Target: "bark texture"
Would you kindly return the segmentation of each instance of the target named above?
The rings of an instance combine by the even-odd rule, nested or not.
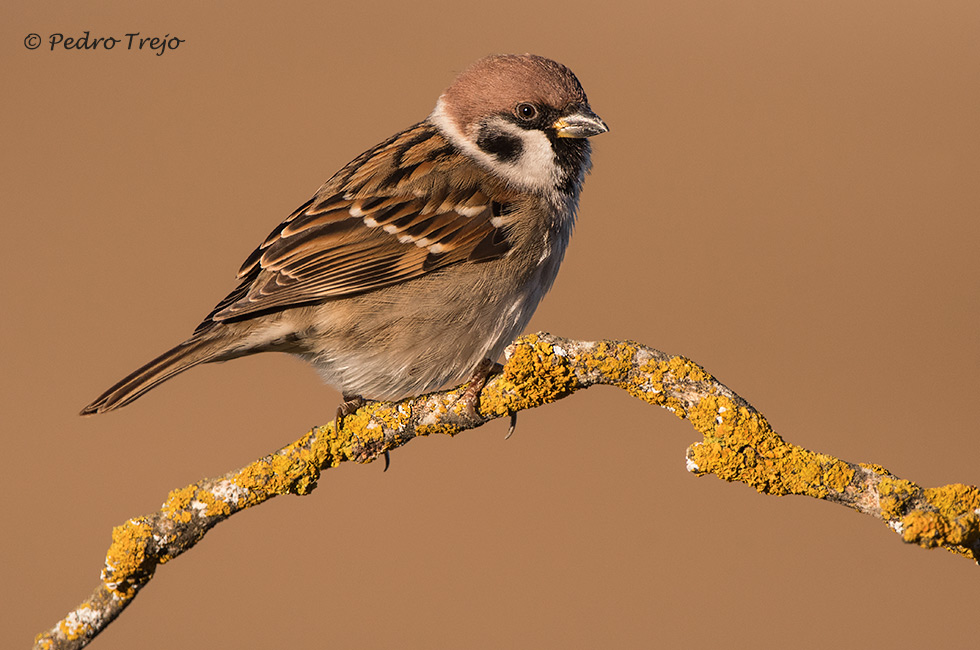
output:
[[[458,433],[495,419],[552,402],[595,384],[614,385],[691,423],[704,438],[687,449],[687,469],[697,475],[713,474],[725,480],[746,483],[769,495],[799,494],[838,503],[882,521],[909,543],[927,548],[941,547],[975,561],[980,560],[980,489],[960,483],[927,489],[895,476],[878,465],[848,462],[788,443],[771,428],[762,414],[692,361],[628,341],[580,342],[541,333],[523,337],[509,347],[503,372],[489,379],[480,396],[480,409],[472,411],[459,399],[466,386],[392,403],[374,402],[345,417],[338,433],[332,422],[313,429],[295,442],[236,471],[171,491],[158,512],[130,519],[114,529],[100,583],[92,595],[49,630],[36,636],[35,649],[82,648],[126,608],[153,576],[156,568],[193,547],[214,526],[237,512],[283,494],[308,495],[316,486],[322,471],[346,461],[369,462],[421,435]]]

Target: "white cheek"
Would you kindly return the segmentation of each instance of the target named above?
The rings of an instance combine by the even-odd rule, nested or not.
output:
[[[472,158],[514,185],[532,190],[553,192],[557,179],[557,168],[554,162],[554,153],[548,138],[541,131],[526,131],[504,120],[497,120],[497,126],[520,138],[523,146],[522,153],[519,159],[511,163],[502,162],[478,148],[474,143],[475,137],[464,134],[447,114],[441,97],[429,118],[449,140]]]
[[[523,146],[521,156],[512,163],[504,163],[499,165],[510,178],[523,186],[543,189],[549,189],[554,187],[556,180],[556,166],[554,160],[554,153],[550,141],[543,132],[536,130],[525,130],[503,121],[500,126],[506,131],[521,139]]]

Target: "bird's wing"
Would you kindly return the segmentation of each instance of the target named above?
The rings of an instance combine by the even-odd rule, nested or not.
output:
[[[496,259],[510,250],[509,219],[517,195],[487,175],[443,138],[431,123],[421,122],[364,153],[331,178],[316,195],[285,219],[245,261],[238,274],[242,284],[217,305],[197,330],[209,329],[214,323],[360,293],[412,279],[457,262]]]

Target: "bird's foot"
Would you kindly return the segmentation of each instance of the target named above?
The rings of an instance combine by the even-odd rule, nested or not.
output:
[[[344,394],[344,401],[338,406],[335,422],[335,431],[339,436],[339,432],[342,427],[344,418],[349,415],[355,413],[358,409],[367,404],[367,400],[358,395],[348,395]],[[385,466],[383,471],[387,471],[390,465],[390,456],[388,450],[384,451]]]
[[[338,435],[343,423],[345,417],[354,413],[368,401],[358,395],[346,395],[345,393],[343,402],[338,407],[335,422],[335,431]]]
[[[467,415],[475,418],[478,414],[478,410],[480,395],[490,376],[494,374],[498,374],[504,369],[502,365],[486,358],[479,363],[468,380],[467,387],[457,401],[461,403],[464,410]]]

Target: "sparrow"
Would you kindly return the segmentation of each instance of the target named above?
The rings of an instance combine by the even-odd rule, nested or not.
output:
[[[337,421],[367,399],[396,400],[428,392],[469,377],[468,398],[476,396],[501,351],[523,330],[556,276],[571,235],[584,178],[591,166],[589,137],[609,130],[592,110],[577,77],[566,66],[538,55],[489,55],[462,72],[440,96],[431,115],[361,154],[325,182],[317,192],[277,226],[240,266],[237,288],[221,300],[187,339],[119,381],[80,412],[86,416],[123,407],[161,383],[199,364],[224,361],[261,352],[286,352],[305,359],[344,396]]]

